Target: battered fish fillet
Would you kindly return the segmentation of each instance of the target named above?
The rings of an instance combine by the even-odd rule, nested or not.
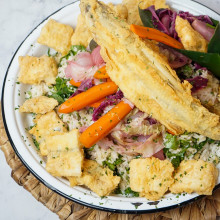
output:
[[[86,23],[90,30],[93,34],[96,42],[101,46],[101,54],[106,63],[108,73],[110,77],[119,87],[123,92],[126,98],[132,102],[142,111],[150,114],[168,128],[172,133],[179,134],[186,130],[190,132],[196,132],[216,140],[220,140],[220,127],[219,116],[209,112],[206,108],[201,105],[199,100],[191,96],[191,86],[187,81],[181,82],[175,72],[163,58],[160,54],[156,52],[149,41],[143,41],[136,35],[130,31],[128,23],[125,20],[116,18],[113,10],[103,3],[95,0],[81,0],[80,6],[82,15],[85,16]]]

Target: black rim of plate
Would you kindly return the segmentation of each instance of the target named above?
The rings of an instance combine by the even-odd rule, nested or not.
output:
[[[87,207],[102,211],[125,214],[139,214],[152,213],[166,211],[171,209],[178,208],[193,202],[204,197],[204,195],[201,195],[183,202],[173,205],[167,207],[154,209],[144,210],[124,210],[107,208],[100,206],[98,206],[88,203],[82,201],[74,198],[60,191],[49,184],[43,179],[34,171],[32,169],[26,162],[19,153],[11,137],[7,124],[5,117],[5,111],[3,103],[4,103],[4,91],[8,73],[15,56],[20,48],[26,40],[34,31],[40,25],[49,18],[64,8],[79,1],[80,0],[77,0],[73,2],[62,7],[51,14],[47,17],[34,28],[21,43],[15,52],[10,62],[6,71],[6,74],[3,83],[2,94],[1,98],[2,102],[1,101],[2,113],[3,121],[6,132],[7,135],[11,145],[19,159],[20,159],[26,168],[43,184],[54,192],[66,198],[67,199]],[[220,15],[220,14],[208,7],[194,0],[191,0],[191,1],[201,5],[209,9],[215,13],[219,15]],[[219,188],[220,187],[220,183],[216,185],[213,191]]]

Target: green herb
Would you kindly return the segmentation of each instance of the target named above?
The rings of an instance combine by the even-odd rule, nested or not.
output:
[[[48,57],[51,57],[50,51],[50,47],[47,52]]]
[[[94,40],[95,39],[92,39],[89,44],[89,47],[92,52],[98,45]]]
[[[139,197],[139,193],[132,190],[131,189],[129,186],[128,188],[126,188],[124,192],[126,194],[124,195],[135,197]]]
[[[67,55],[63,56],[60,60],[59,66],[61,66],[61,63],[63,59],[69,60],[67,59],[71,56],[75,56],[78,52],[86,51],[86,48],[84,46],[80,45],[74,45],[72,46],[71,47],[71,48]]]
[[[186,65],[182,67],[177,69],[177,72],[178,76],[183,76],[184,79],[189,78],[191,78],[194,73],[194,71],[192,67],[193,66],[187,65]]]
[[[141,9],[138,5],[139,14],[142,22],[145,27],[155,28],[153,22],[152,18],[152,14],[149,10]]]
[[[39,152],[40,149],[39,144],[35,138],[33,138],[33,142]]]
[[[57,79],[56,77],[56,84],[54,86],[54,92],[48,97],[51,97],[57,100],[59,103],[60,104],[62,103],[72,95],[75,91],[76,90],[74,86],[70,85],[70,86],[67,85],[67,81],[69,80],[62,78],[58,77]]]

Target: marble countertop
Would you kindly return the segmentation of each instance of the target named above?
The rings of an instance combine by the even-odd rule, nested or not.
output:
[[[36,26],[45,18],[50,14],[60,8],[74,1],[72,0],[21,0],[17,1],[13,0],[0,0],[0,22],[1,26],[0,43],[0,96],[1,94],[2,84],[6,70],[11,58],[19,45],[32,29]],[[32,195],[14,182],[10,175],[11,171],[5,160],[3,153],[0,150],[0,178],[1,182],[0,186],[0,203],[1,219],[13,220],[15,219],[22,220],[59,219],[56,215],[50,211],[40,203],[36,201]],[[196,0],[199,2],[220,13],[220,0]]]

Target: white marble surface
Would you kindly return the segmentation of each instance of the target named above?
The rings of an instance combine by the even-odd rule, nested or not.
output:
[[[47,16],[61,7],[73,2],[73,0],[21,0],[17,1],[15,0],[0,0],[0,25],[1,29],[0,40],[0,93],[1,95],[2,83],[6,70],[11,58],[19,45],[29,32]],[[59,219],[56,215],[50,211],[40,203],[35,200],[28,192],[14,182],[10,175],[10,169],[6,163],[3,153],[0,150],[0,219],[5,220],[37,220],[43,219],[47,220],[52,219]],[[199,0],[197,1],[220,13],[220,0]]]

